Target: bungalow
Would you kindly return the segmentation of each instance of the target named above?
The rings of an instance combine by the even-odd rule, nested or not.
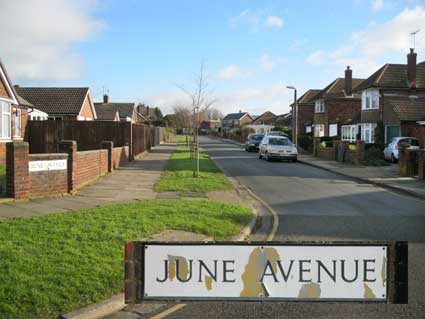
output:
[[[0,163],[4,165],[6,158],[6,143],[15,140],[23,140],[25,133],[28,109],[24,104],[24,100],[17,94],[2,62],[0,60]]]
[[[253,119],[251,115],[247,112],[244,112],[240,111],[237,113],[230,113],[225,116],[222,121],[222,127],[223,133],[229,132],[233,129],[241,128],[244,125],[249,123],[253,121]]]
[[[338,78],[331,83],[317,94],[314,98],[315,106],[313,124],[314,122],[314,136],[318,137],[327,136],[331,137],[336,136],[341,136],[343,140],[351,141],[355,141],[356,133],[353,129],[348,136],[346,131],[356,126],[360,119],[361,103],[360,94],[354,94],[352,90],[356,88],[365,80],[352,78],[352,71],[348,65],[345,74],[345,78]]]
[[[308,89],[297,101],[297,105],[298,109],[297,113],[298,119],[298,135],[307,134],[312,133],[312,127],[314,119],[315,102],[315,97],[319,94],[321,90],[313,89]],[[294,104],[289,105],[293,108]]]
[[[96,113],[89,89],[88,87],[78,87],[74,88],[68,87],[25,87],[15,86],[16,92],[23,98],[34,106],[38,110],[47,113],[50,120],[71,120],[88,121],[97,119]]]
[[[425,91],[425,62],[417,64],[417,54],[411,49],[407,56],[407,64],[386,64],[374,73],[359,86],[355,90],[361,94],[362,99],[361,108],[361,139],[368,143],[375,143],[375,130],[379,122],[383,123],[385,131],[384,134],[386,143],[390,142],[393,137],[413,134],[416,137],[414,126],[420,132],[420,124],[415,122],[424,120],[423,114]]]
[[[281,126],[286,128],[290,130],[292,130],[293,119],[292,112],[290,112],[277,116],[276,119],[276,126]]]
[[[95,108],[97,112],[101,112],[98,114],[102,114],[99,120],[122,121],[136,123],[143,123],[148,120],[142,115],[137,112],[137,105],[133,102],[126,103],[128,102],[121,103],[113,102],[109,102],[109,96],[105,94],[103,97],[103,102],[94,103]]]
[[[253,121],[246,125],[246,126],[255,130],[255,133],[266,133],[272,130],[276,125],[276,118],[277,118],[275,114],[269,111],[267,111],[262,114],[254,119]]]

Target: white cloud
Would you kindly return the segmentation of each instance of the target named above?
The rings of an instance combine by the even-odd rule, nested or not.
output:
[[[268,16],[265,20],[264,24],[266,25],[264,26],[271,27],[280,28],[283,26],[284,22],[284,20],[276,16]]]
[[[218,77],[222,79],[227,80],[237,77],[241,75],[241,73],[237,66],[235,65],[229,65],[229,66],[225,68],[218,73]]]
[[[95,5],[95,1],[73,0],[16,0],[12,1],[0,1],[0,10],[1,14],[0,23],[0,54],[12,78],[18,80],[33,80],[37,81],[60,80],[77,79],[84,65],[82,57],[71,48],[75,44],[87,40],[102,27],[102,23],[90,15]]]
[[[276,64],[276,62],[272,60],[270,56],[268,54],[264,53],[260,58],[260,64],[263,68],[267,70],[271,70],[275,68]]]
[[[314,52],[307,58],[307,62],[313,64],[332,65],[340,68],[350,64],[358,76],[369,76],[380,65],[387,63],[405,63],[405,57],[408,52],[409,47],[412,46],[410,32],[418,29],[425,30],[425,8],[420,6],[413,9],[406,9],[393,18],[382,24],[371,24],[363,30],[353,33],[349,38],[348,42],[332,51],[318,51]],[[418,36],[416,43],[416,51],[420,52],[425,49],[425,41],[420,41]],[[423,57],[418,56],[419,60],[423,60]]]
[[[372,0],[371,3],[371,7],[374,11],[378,11],[383,9],[384,7],[384,0]]]

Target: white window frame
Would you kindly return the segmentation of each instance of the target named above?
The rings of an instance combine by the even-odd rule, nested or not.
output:
[[[311,133],[312,131],[312,126],[309,125],[305,127],[306,134],[307,133]]]
[[[315,101],[315,113],[321,113],[325,112],[325,104],[323,99],[320,99]]]
[[[315,124],[314,127],[314,136],[317,137],[323,137],[325,134],[325,125],[323,124]]]
[[[22,110],[18,108],[16,108],[13,113],[14,113],[14,117],[13,124],[14,124],[13,135],[14,138],[21,138],[22,136]]]
[[[362,110],[378,110],[379,108],[379,100],[380,96],[379,94],[379,90],[374,89],[370,89],[368,90],[364,90],[362,93]]]
[[[375,130],[377,126],[377,124],[375,123],[362,123],[361,126],[361,139],[366,143],[374,143],[374,140]]]
[[[356,140],[358,132],[358,125],[345,125],[341,126],[341,140],[351,142],[356,142]]]
[[[11,104],[8,102],[4,101],[0,101],[0,140],[10,140],[11,138]],[[8,132],[5,132],[5,127],[6,119],[8,116],[8,128],[9,128]],[[6,107],[6,111],[4,110]]]
[[[329,135],[330,137],[337,136],[338,136],[338,124],[329,124]]]

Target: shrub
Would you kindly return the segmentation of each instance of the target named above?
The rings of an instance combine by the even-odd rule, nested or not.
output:
[[[298,136],[298,143],[301,148],[306,151],[312,151],[313,147],[313,138],[312,134],[302,134]]]
[[[377,146],[373,144],[370,145],[367,145],[369,146],[365,148],[365,164],[368,166],[386,166],[390,165],[389,163],[384,160],[383,153],[379,146]]]

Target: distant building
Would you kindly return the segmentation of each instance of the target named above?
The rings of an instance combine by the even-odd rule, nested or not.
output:
[[[238,129],[242,127],[244,125],[249,123],[253,121],[253,119],[249,113],[245,112],[239,111],[239,113],[230,113],[225,116],[222,121],[222,129],[223,133],[229,132],[234,129]]]
[[[100,118],[97,120],[108,121],[120,121],[136,123],[144,123],[148,120],[144,116],[138,113],[136,104],[133,102],[109,102],[109,97],[106,93],[103,97],[103,102],[98,102],[94,103],[96,111],[100,113],[99,114]]]
[[[262,114],[254,119],[253,121],[246,125],[246,127],[252,128],[256,133],[266,133],[272,130],[276,125],[276,120],[277,116],[273,113],[269,111],[267,111]]]
[[[218,132],[221,127],[222,123],[222,121],[220,120],[205,120],[200,122],[200,128],[201,132],[208,133],[214,132]]]

